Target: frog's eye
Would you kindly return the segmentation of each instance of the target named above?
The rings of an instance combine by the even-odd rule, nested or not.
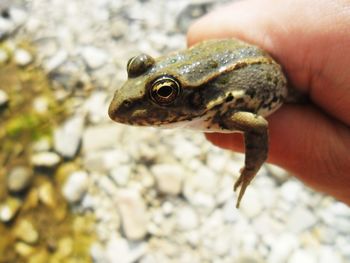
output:
[[[180,93],[180,86],[178,82],[173,77],[167,76],[162,76],[154,81],[151,86],[150,91],[150,95],[154,102],[161,105],[167,105],[173,102],[177,97]]]
[[[128,77],[136,77],[141,75],[147,71],[155,64],[155,60],[150,56],[146,54],[140,54],[140,55],[130,58],[127,64],[127,69]]]

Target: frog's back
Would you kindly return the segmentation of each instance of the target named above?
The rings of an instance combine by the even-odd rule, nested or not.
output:
[[[187,87],[197,87],[223,74],[223,73],[232,71],[248,63],[256,61],[261,62],[262,58],[266,61],[272,61],[270,57],[262,49],[235,39],[225,39],[219,40],[208,40],[200,43],[190,48],[190,49],[178,52],[166,57],[159,58],[157,65],[150,73],[151,74],[157,71],[164,71],[179,78]]]

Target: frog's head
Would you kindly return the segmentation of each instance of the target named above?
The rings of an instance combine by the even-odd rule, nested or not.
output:
[[[134,125],[147,126],[163,126],[181,121],[187,121],[199,116],[205,112],[205,103],[201,96],[200,88],[189,88],[185,83],[186,81],[174,70],[174,65],[170,66],[163,61],[156,61],[150,55],[142,54],[130,59],[127,65],[128,79],[115,93],[108,112],[111,119],[117,122]]]

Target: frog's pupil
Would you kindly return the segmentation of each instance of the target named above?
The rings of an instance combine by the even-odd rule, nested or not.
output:
[[[171,95],[173,91],[173,87],[169,86],[171,85],[166,85],[161,87],[160,87],[157,92],[158,95],[165,98],[170,96]]]

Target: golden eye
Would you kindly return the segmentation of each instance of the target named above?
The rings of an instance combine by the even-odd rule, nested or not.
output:
[[[146,72],[155,64],[155,60],[150,56],[146,54],[140,54],[140,55],[130,58],[127,64],[127,69],[128,77],[130,77],[130,78],[139,76]]]
[[[167,105],[172,103],[178,96],[180,92],[180,86],[178,82],[173,77],[167,76],[162,76],[154,81],[150,89],[150,95],[154,102],[161,105]]]

